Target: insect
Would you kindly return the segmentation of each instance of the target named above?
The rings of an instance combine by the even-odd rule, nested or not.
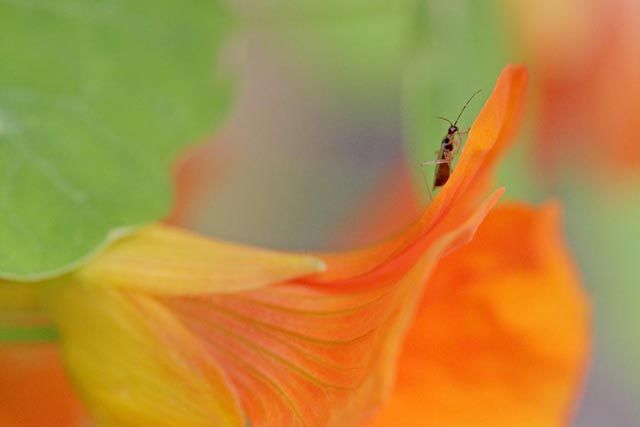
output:
[[[455,155],[459,150],[461,143],[461,133],[468,133],[466,132],[460,132],[457,123],[463,113],[470,102],[481,90],[474,92],[464,105],[459,114],[453,123],[449,119],[442,117],[437,118],[447,121],[450,125],[446,134],[442,140],[435,160],[431,161],[422,162],[420,166],[436,165],[432,189],[434,190],[446,184],[452,172],[452,164]]]

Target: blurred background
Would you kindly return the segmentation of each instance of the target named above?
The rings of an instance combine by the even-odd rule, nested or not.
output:
[[[427,203],[427,188],[418,164],[433,159],[447,125],[435,116],[455,118],[468,97],[477,89],[482,90],[460,119],[461,128],[468,128],[491,90],[498,73],[506,63],[524,62],[531,72],[526,119],[517,141],[500,171],[499,184],[507,187],[507,197],[536,203],[555,197],[564,204],[567,237],[592,299],[595,328],[593,356],[588,379],[575,424],[580,427],[630,427],[640,425],[640,331],[640,149],[635,122],[640,116],[640,3],[636,0],[458,0],[436,1],[397,0],[247,1],[231,1],[239,26],[223,58],[227,72],[237,80],[235,100],[224,130],[185,161],[191,166],[183,181],[195,194],[196,203],[174,213],[180,221],[204,233],[221,238],[284,249],[337,249],[365,243],[408,223],[419,207],[410,202],[415,192]],[[377,221],[384,220],[372,233],[366,219],[374,213]],[[434,169],[422,170],[430,178]]]

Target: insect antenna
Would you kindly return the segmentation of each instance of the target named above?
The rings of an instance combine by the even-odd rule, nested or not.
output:
[[[462,114],[463,113],[470,102],[477,94],[481,92],[481,90],[476,90],[478,91],[474,92],[464,105],[455,121],[452,125],[452,126],[456,126],[458,121]]]
[[[443,120],[447,122],[452,126],[454,125],[449,119],[439,116],[437,116],[437,118]]]

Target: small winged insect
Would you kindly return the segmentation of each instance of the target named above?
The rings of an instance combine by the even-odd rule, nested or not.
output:
[[[435,171],[433,185],[433,191],[446,184],[452,172],[452,164],[455,154],[459,151],[461,143],[461,133],[468,133],[466,132],[460,132],[457,123],[469,103],[481,90],[474,92],[464,105],[454,123],[442,116],[437,118],[447,121],[450,125],[442,141],[435,160],[431,161],[422,162],[420,166],[435,165]]]

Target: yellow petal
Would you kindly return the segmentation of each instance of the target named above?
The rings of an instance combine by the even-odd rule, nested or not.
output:
[[[117,290],[81,283],[70,282],[49,284],[49,307],[60,328],[64,355],[72,377],[86,403],[101,425],[124,427],[200,427],[204,426],[245,427],[236,399],[218,369],[201,356],[202,349],[165,310],[143,295],[133,295]],[[172,342],[172,346],[164,346],[164,341],[157,340],[158,334]],[[153,326],[141,315],[142,311],[153,317]]]
[[[117,242],[75,273],[78,281],[94,283],[112,287],[172,295],[192,295],[206,293],[227,293],[258,288],[267,284],[278,282],[323,271],[325,267],[320,259],[303,255],[285,254],[207,239],[186,231],[166,225],[155,224]]]
[[[241,292],[322,271],[324,264],[319,259],[303,255],[291,255],[210,240],[164,225],[154,225],[113,245],[82,268],[70,275],[47,285],[44,299],[60,330],[64,355],[71,374],[87,404],[102,425],[139,427],[200,426],[244,426],[245,422],[233,389],[214,360],[210,358],[204,345],[175,315],[157,301],[160,296],[180,298]]]

